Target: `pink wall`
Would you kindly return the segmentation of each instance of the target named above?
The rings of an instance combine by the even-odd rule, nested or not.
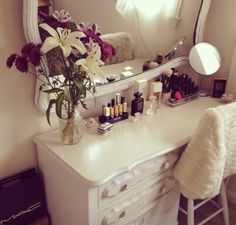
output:
[[[34,145],[32,139],[36,134],[44,132],[51,129],[47,123],[44,114],[40,112],[35,108],[33,100],[34,94],[34,87],[35,83],[34,79],[27,74],[22,74],[13,69],[9,70],[5,65],[6,58],[12,53],[19,51],[21,47],[25,42],[22,25],[22,1],[12,1],[1,1],[0,14],[0,25],[1,29],[0,50],[1,54],[0,61],[0,119],[0,141],[1,145],[0,152],[0,178],[10,175],[30,167],[35,166],[36,162],[35,146]]]

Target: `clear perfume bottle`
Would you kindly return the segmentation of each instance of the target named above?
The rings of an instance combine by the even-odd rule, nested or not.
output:
[[[148,99],[148,101],[146,103],[146,114],[149,115],[154,115],[152,114],[156,113],[158,106],[158,104],[157,97],[153,95],[151,95]]]

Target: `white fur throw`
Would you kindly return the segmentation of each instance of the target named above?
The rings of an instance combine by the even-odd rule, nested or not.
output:
[[[102,40],[103,40],[111,44],[116,50],[116,55],[105,61],[105,64],[111,64],[123,62],[125,61],[134,59],[134,53],[130,35],[128,33],[124,32],[116,32],[118,33],[105,34],[101,36]]]
[[[231,103],[231,104],[219,106],[215,108],[208,109],[204,114],[200,121],[198,128],[192,138],[186,149],[182,155],[174,170],[174,175],[180,184],[180,190],[185,197],[192,199],[199,199],[212,198],[220,192],[221,183],[224,178],[233,174],[236,173],[236,103]]]

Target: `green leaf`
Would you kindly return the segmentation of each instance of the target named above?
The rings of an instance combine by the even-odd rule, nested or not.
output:
[[[64,89],[56,88],[51,88],[53,89],[45,90],[43,92],[51,94],[49,93],[56,93],[64,91],[62,90]]]
[[[47,121],[50,126],[51,126],[50,119],[50,113],[52,106],[52,105],[56,103],[56,100],[55,99],[51,99],[49,102],[46,112]]]
[[[63,101],[65,96],[64,97],[64,92],[61,92],[58,96],[56,100],[56,113],[58,117],[62,119],[62,115],[61,114]]]
[[[67,86],[65,86],[64,89],[64,95],[67,101],[71,103],[72,102],[69,90]]]
[[[81,95],[83,95],[83,98],[86,98],[86,87],[78,81],[75,79],[72,80],[77,87],[80,92]]]
[[[88,109],[86,102],[85,104],[84,101],[80,100],[80,102],[83,108]]]

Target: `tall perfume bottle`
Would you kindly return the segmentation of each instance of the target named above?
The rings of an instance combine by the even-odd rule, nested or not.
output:
[[[142,97],[142,93],[140,92],[136,92],[135,94],[134,92],[135,99],[132,100],[131,107],[131,115],[133,115],[134,116],[137,112],[142,113],[143,113],[144,103],[144,98]]]

